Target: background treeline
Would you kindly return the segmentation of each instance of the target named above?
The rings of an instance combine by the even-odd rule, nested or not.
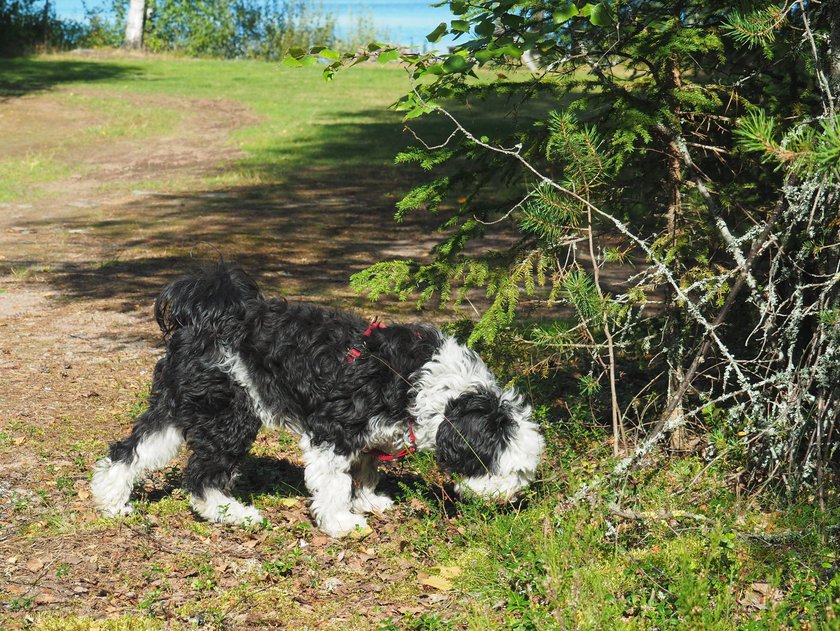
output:
[[[290,47],[308,47],[317,44],[343,48],[353,48],[374,39],[372,21],[366,13],[356,15],[352,27],[338,37],[336,16],[325,11],[320,4],[303,0],[149,0],[146,4],[146,17],[144,29],[144,48],[151,52],[165,52],[195,56],[279,60]],[[108,12],[101,9],[88,8],[84,20],[62,19],[56,16],[53,3],[42,0],[0,1],[0,53],[7,56],[46,50],[67,50],[75,48],[118,47],[123,44],[128,2],[116,0]]]

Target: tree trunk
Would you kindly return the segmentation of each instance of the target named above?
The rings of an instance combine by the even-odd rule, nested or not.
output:
[[[829,24],[831,24],[828,55],[829,75],[829,84],[832,92],[832,96],[835,101],[834,106],[840,110],[840,0],[830,0],[824,3],[824,8],[827,12]]]
[[[50,19],[49,21],[50,13],[50,4],[49,0],[46,0],[44,4],[43,17],[42,21],[43,37],[43,41],[44,51],[48,50],[50,41]]]
[[[145,16],[145,0],[130,0],[127,17],[124,47],[131,49],[138,49],[142,48],[143,42],[143,35]]]
[[[681,212],[681,186],[683,185],[681,153],[675,137],[681,130],[677,127],[667,142],[666,158],[667,166],[667,174],[665,185],[668,198],[666,216],[666,227],[668,238],[668,249],[676,249]],[[679,388],[685,377],[682,365],[682,349],[676,344],[671,344],[667,356],[669,364],[666,402],[670,400]],[[681,86],[681,73],[678,59],[674,56],[665,64],[664,83],[668,90],[668,99],[673,109],[675,118],[674,124],[679,125],[680,108],[674,96]],[[664,306],[673,341],[682,337],[682,320],[681,313],[676,304],[674,291],[670,285],[666,285],[665,302]],[[679,427],[671,434],[671,445],[673,449],[681,451],[687,441],[684,427]],[[683,415],[682,399],[678,399],[671,416],[675,418]],[[675,268],[679,270],[679,258],[675,254],[673,261]]]

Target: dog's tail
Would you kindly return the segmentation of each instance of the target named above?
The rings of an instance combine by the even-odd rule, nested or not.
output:
[[[191,326],[217,328],[229,320],[244,317],[245,305],[248,301],[262,298],[256,282],[241,269],[220,262],[174,281],[162,290],[155,303],[155,317],[166,341],[179,329]]]

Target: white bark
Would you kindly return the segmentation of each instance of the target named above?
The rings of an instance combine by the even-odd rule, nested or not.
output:
[[[145,16],[145,0],[130,0],[127,16],[127,21],[125,35],[125,48],[138,49],[142,47],[143,39],[143,32]]]

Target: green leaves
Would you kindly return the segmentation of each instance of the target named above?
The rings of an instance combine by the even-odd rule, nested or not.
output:
[[[463,55],[454,54],[446,57],[445,61],[443,63],[442,68],[445,73],[463,73],[468,71],[473,67],[474,63],[466,59]]]
[[[384,64],[395,60],[400,58],[402,53],[397,49],[393,49],[391,50],[387,50],[383,52],[378,55],[377,60],[380,64]]]
[[[553,12],[552,16],[554,21],[559,24],[563,23],[580,14],[575,4],[570,3]]]
[[[438,42],[444,35],[448,33],[447,23],[442,22],[430,33],[427,36],[427,40],[432,43]]]
[[[556,17],[559,12],[561,17],[571,13],[565,20],[575,16],[586,17],[594,26],[607,26],[612,23],[612,19],[610,15],[609,10],[605,3],[601,2],[596,4],[588,3],[579,8],[579,9],[573,5],[567,7],[554,14]]]
[[[471,27],[470,22],[466,20],[455,20],[451,22],[451,32],[456,33],[468,33]]]
[[[580,8],[579,15],[584,17],[588,17],[591,23],[596,26],[608,26],[612,21],[608,9],[602,1],[601,3],[593,4],[589,3]]]
[[[761,47],[767,59],[772,59],[772,52],[771,45],[775,40],[777,31],[786,21],[787,17],[780,6],[770,6],[747,12],[734,11],[723,25],[723,32],[740,44],[752,47]]]
[[[326,47],[320,46],[315,46],[309,50],[311,55],[315,55],[322,58],[332,61],[338,61],[340,57],[340,53],[338,51],[330,49]]]
[[[573,268],[561,277],[560,281],[561,295],[573,305],[583,320],[591,322],[602,315],[604,307],[596,289],[594,281],[589,273],[581,269]]]

